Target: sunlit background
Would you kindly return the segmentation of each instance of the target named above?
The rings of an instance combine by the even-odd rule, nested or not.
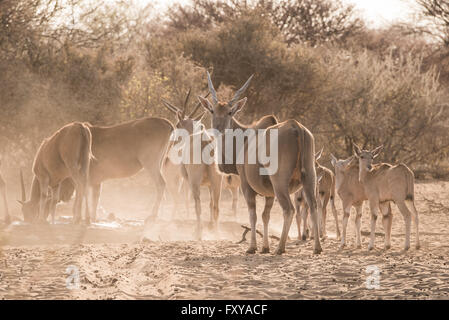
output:
[[[410,21],[415,13],[413,4],[408,0],[344,0],[344,2],[353,4],[361,16],[370,27],[382,27],[398,21]],[[188,0],[137,0],[144,5],[151,3],[153,4],[158,8],[162,10],[174,3],[188,3]]]

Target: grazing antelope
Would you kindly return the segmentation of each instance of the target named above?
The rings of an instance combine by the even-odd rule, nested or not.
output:
[[[78,122],[74,122],[63,127],[54,133],[51,137],[44,139],[36,154],[33,165],[33,178],[31,190],[31,197],[29,201],[23,201],[26,197],[22,183],[22,210],[25,221],[31,221],[46,222],[48,211],[45,210],[48,205],[54,224],[54,212],[55,206],[49,204],[48,201],[58,202],[54,200],[60,198],[61,185],[63,181],[69,178],[73,181],[76,192],[76,197],[73,209],[74,222],[79,222],[81,219],[82,200],[86,199],[86,221],[89,222],[89,208],[86,193],[88,184],[90,163],[93,158],[91,150],[92,142],[91,132],[86,124]]]
[[[340,232],[337,211],[335,205],[335,177],[332,171],[327,168],[320,165],[318,161],[321,157],[323,151],[323,147],[315,156],[317,177],[322,177],[317,184],[317,194],[319,201],[317,201],[319,212],[321,211],[319,227],[320,225],[320,234],[324,239],[327,235],[326,228],[327,204],[330,202],[336,226],[336,233],[338,240],[340,237]],[[298,239],[307,240],[307,227],[308,207],[304,200],[305,200],[302,189],[295,194],[296,219],[298,230]],[[303,227],[302,238],[300,228],[302,218],[303,222]]]
[[[361,150],[355,143],[353,146],[354,154],[357,158],[359,163],[359,180],[362,184],[370,205],[371,217],[371,228],[370,241],[368,249],[370,250],[374,248],[375,232],[376,223],[378,212],[381,211],[381,206],[390,201],[394,202],[403,216],[405,224],[405,250],[410,249],[410,235],[411,221],[412,213],[415,221],[416,243],[416,249],[420,248],[418,222],[418,213],[414,204],[414,174],[405,164],[401,163],[397,165],[393,165],[385,163],[376,164],[372,164],[373,160],[377,157],[383,148],[383,145],[371,150]],[[384,219],[385,237],[385,249],[390,248],[391,224],[391,217],[386,222]]]
[[[240,179],[238,175],[230,174],[226,174],[228,175],[224,175],[224,180],[223,178],[224,183],[223,188],[228,190],[231,192],[232,196],[232,208],[233,216],[236,217],[237,215],[237,206],[239,195],[239,193]]]
[[[0,172],[0,191],[2,199],[3,205],[4,214],[5,218],[5,224],[9,224],[11,222],[11,218],[10,218],[7,200],[7,188],[6,183],[1,174]],[[1,160],[0,163],[1,165]]]
[[[219,212],[219,203],[221,194],[222,182],[223,177],[217,167],[216,163],[207,164],[202,162],[198,164],[193,163],[189,164],[180,163],[182,173],[185,171],[185,176],[193,196],[195,203],[195,209],[197,221],[196,234],[197,239],[201,239],[201,215],[200,186],[206,186],[209,188],[210,198],[210,225],[215,230],[218,224]],[[195,112],[199,109],[200,103],[198,103],[190,114],[186,116],[186,108],[190,94],[189,90],[183,106],[182,110],[167,101],[162,100],[165,107],[176,115],[177,119],[176,128],[185,130],[190,134],[189,139],[193,139],[194,129],[195,123],[203,117],[204,113],[194,117]],[[201,132],[202,136],[207,136],[206,141],[201,141],[201,152],[208,146],[211,139],[206,132]],[[191,159],[193,155],[193,148],[190,147]],[[191,141],[190,145],[193,146],[195,142]]]
[[[25,205],[27,197],[26,195],[24,179],[22,170],[20,170],[20,180],[22,196],[22,200],[18,200],[19,203],[23,205],[22,209],[24,216],[24,220],[27,222],[33,222],[37,212],[40,199],[40,188],[39,183],[37,179],[33,179],[31,190],[31,197],[29,203]],[[60,202],[66,202],[70,201],[75,190],[74,183],[71,178],[67,178],[60,183],[58,191],[55,196],[59,195],[58,199],[47,198],[45,206],[45,219],[47,219],[49,214],[52,213],[52,221],[54,224],[54,215],[56,204]]]
[[[283,210],[284,216],[283,228],[276,254],[281,254],[285,252],[285,245],[293,217],[294,208],[289,195],[295,192],[303,185],[307,201],[311,210],[314,235],[314,253],[322,252],[318,234],[316,192],[316,176],[314,159],[315,147],[313,135],[303,126],[295,120],[288,120],[279,124],[274,116],[266,116],[259,121],[259,126],[246,126],[237,121],[234,117],[245,105],[247,98],[239,99],[250,83],[252,75],[229,102],[219,102],[209,74],[207,71],[208,84],[212,99],[212,103],[206,98],[198,97],[202,105],[212,115],[212,128],[219,132],[218,139],[222,139],[222,159],[229,159],[232,153],[232,163],[219,163],[220,171],[239,175],[241,180],[241,188],[248,206],[251,226],[251,243],[246,253],[254,254],[257,250],[256,239],[256,194],[265,196],[265,206],[262,216],[264,227],[263,244],[262,253],[269,253],[268,232],[269,214],[276,196]],[[244,135],[244,145],[238,148],[234,142],[231,150],[226,149],[226,136],[230,137],[236,141],[237,139],[234,133],[245,132],[251,132],[251,129],[264,129],[265,141],[261,148],[270,151],[271,137],[277,135],[278,154],[271,154],[271,158],[276,158],[278,165],[276,172],[268,172],[272,175],[261,175],[259,171],[267,169],[259,159],[253,165],[249,160],[252,155],[248,152],[250,147],[256,142],[256,151],[261,149],[255,136],[251,138]],[[236,163],[237,153],[243,159],[243,163]],[[273,124],[262,127],[269,122]],[[233,129],[231,133],[225,129]]]

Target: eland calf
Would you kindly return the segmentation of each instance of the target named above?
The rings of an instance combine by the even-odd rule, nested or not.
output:
[[[321,157],[323,151],[323,147],[315,156],[317,177],[322,177],[317,184],[317,196],[319,201],[317,201],[319,211],[321,211],[319,224],[320,230],[320,235],[323,239],[327,236],[326,227],[327,205],[330,201],[332,211],[336,226],[336,235],[339,240],[340,236],[340,232],[337,211],[335,205],[335,177],[332,171],[329,169],[320,165],[318,161]],[[295,194],[296,219],[298,230],[298,239],[306,240],[307,238],[308,225],[307,221],[309,208],[308,208],[302,189]],[[303,221],[303,231],[300,230],[301,220]]]
[[[363,150],[355,144],[353,146],[354,154],[358,160],[359,164],[359,181],[363,185],[364,191],[368,199],[371,213],[371,228],[370,241],[368,249],[370,250],[374,248],[375,232],[376,223],[378,212],[381,211],[381,206],[388,202],[393,201],[396,205],[403,216],[405,224],[405,243],[404,250],[410,249],[410,236],[411,222],[412,214],[415,222],[416,242],[416,249],[420,248],[419,235],[419,223],[418,214],[414,202],[414,173],[404,164],[392,165],[387,163],[373,164],[373,160],[377,157],[383,148],[383,145],[371,150]],[[391,222],[391,217],[384,222],[385,234],[385,249],[390,248]]]
[[[210,222],[212,229],[218,228],[219,208],[219,203],[221,195],[222,183],[223,176],[219,171],[216,163],[207,164],[201,161],[201,163],[179,163],[180,169],[188,184],[192,193],[195,203],[195,209],[197,221],[196,232],[195,234],[197,239],[201,239],[202,232],[201,219],[201,213],[200,190],[201,186],[207,186],[210,194]],[[175,114],[177,119],[176,128],[185,130],[189,135],[189,140],[190,146],[195,146],[193,135],[199,135],[206,136],[206,139],[200,141],[201,154],[204,150],[212,140],[203,129],[199,133],[195,131],[196,125],[201,125],[200,120],[204,116],[204,112],[197,116],[193,116],[200,106],[199,102],[190,113],[186,116],[186,108],[190,94],[189,90],[183,106],[182,110],[167,101],[163,100],[164,105],[167,109]],[[189,154],[189,159],[193,158],[194,149],[190,147]],[[178,147],[177,145],[172,148]]]

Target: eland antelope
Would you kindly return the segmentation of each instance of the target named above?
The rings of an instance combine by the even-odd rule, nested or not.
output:
[[[164,194],[166,184],[161,172],[161,167],[170,143],[170,136],[173,130],[173,125],[167,119],[155,117],[148,117],[110,126],[100,126],[88,125],[92,134],[92,151],[96,160],[92,162],[90,172],[90,184],[92,188],[92,217],[95,222],[96,218],[96,211],[100,197],[101,185],[105,180],[130,177],[145,169],[156,188],[156,198],[153,206],[152,213],[145,221],[147,223],[152,220],[156,219],[162,198]]]
[[[338,240],[340,237],[340,232],[337,211],[335,205],[335,177],[332,171],[329,169],[320,165],[318,161],[321,157],[323,151],[323,147],[315,156],[317,177],[321,176],[321,178],[317,184],[317,191],[318,201],[317,201],[319,212],[321,211],[319,224],[320,228],[320,234],[324,239],[327,235],[326,228],[327,204],[330,202],[332,211],[336,226],[336,235]],[[307,238],[308,225],[307,221],[309,209],[305,200],[302,188],[295,195],[296,218],[298,231],[298,239],[306,240]],[[303,221],[303,231],[300,230],[301,220]]]
[[[195,209],[197,221],[196,232],[196,238],[201,239],[202,230],[201,221],[201,213],[200,190],[201,186],[208,186],[210,195],[210,222],[212,229],[216,229],[218,225],[219,211],[219,203],[221,195],[222,181],[223,176],[219,171],[216,163],[208,164],[202,161],[199,163],[180,163],[181,170],[187,181],[195,202]],[[194,146],[194,135],[201,135],[206,136],[206,140],[201,140],[201,154],[211,140],[211,139],[203,129],[200,133],[194,132],[195,126],[200,123],[201,118],[204,116],[204,112],[195,117],[194,115],[201,103],[197,103],[192,112],[186,115],[186,108],[190,95],[190,89],[183,106],[182,110],[167,101],[162,100],[165,107],[176,115],[177,121],[176,128],[186,130],[189,135],[189,140],[190,146]],[[190,148],[189,160],[193,158],[194,148]]]
[[[23,177],[21,173],[22,199],[21,203],[25,221],[32,221],[43,222],[47,221],[48,209],[52,216],[52,221],[54,224],[54,213],[56,202],[60,199],[61,186],[64,180],[71,179],[73,183],[76,194],[75,202],[73,208],[73,215],[75,223],[81,220],[82,201],[86,198],[86,222],[90,221],[88,200],[86,192],[88,185],[90,164],[93,157],[91,150],[92,142],[91,132],[85,123],[75,122],[67,125],[58,130],[51,136],[43,141],[36,154],[34,161],[32,170],[34,174],[31,189],[31,198],[27,202],[23,182]],[[49,199],[55,203],[54,205],[49,203]]]
[[[209,72],[207,72],[208,84],[212,98],[212,102],[202,96],[198,97],[203,107],[212,115],[212,128],[218,132],[217,139],[221,139],[222,151],[222,158],[230,160],[219,164],[220,172],[238,174],[241,180],[241,188],[248,206],[251,226],[251,241],[247,253],[253,254],[257,251],[256,236],[256,194],[265,197],[265,206],[262,216],[264,228],[262,253],[269,253],[268,232],[268,226],[271,209],[276,196],[283,210],[284,222],[279,245],[275,254],[281,254],[285,252],[285,245],[294,214],[294,207],[290,198],[290,194],[296,192],[302,184],[304,188],[306,199],[311,209],[311,215],[313,223],[314,243],[314,254],[322,251],[318,235],[316,194],[315,147],[314,138],[310,131],[295,120],[288,120],[278,124],[274,116],[267,116],[258,121],[266,124],[268,119],[272,121],[272,125],[262,126],[246,126],[235,119],[235,115],[244,108],[247,98],[239,99],[249,85],[252,75],[228,103],[219,101],[211,80]],[[255,142],[256,148],[251,151],[257,153],[261,150],[269,151],[272,143],[278,147],[278,152],[273,151],[270,155],[277,164],[277,170],[264,172],[268,175],[261,175],[261,170],[268,170],[259,158],[254,164],[249,161],[253,155],[249,152]],[[233,143],[230,151],[226,146],[226,137],[231,138],[235,143],[238,139],[234,134],[240,135],[242,133],[244,143],[239,146]],[[262,137],[266,141],[260,143],[259,138],[247,136],[245,132],[251,133],[252,129],[264,129]],[[237,158],[243,159],[242,163],[237,163]],[[271,136],[275,137],[272,142]]]
[[[413,215],[415,224],[416,240],[416,249],[420,248],[419,235],[419,223],[418,214],[414,202],[414,173],[404,164],[392,165],[387,163],[373,164],[373,160],[377,157],[383,148],[383,145],[371,150],[363,150],[355,144],[353,144],[353,151],[359,163],[359,181],[363,185],[365,193],[368,199],[371,213],[371,227],[370,242],[368,248],[369,250],[374,249],[375,231],[377,216],[379,211],[383,213],[381,207],[393,200],[403,216],[405,224],[405,243],[404,250],[410,249],[410,237],[411,219]],[[390,216],[384,221],[385,235],[385,250],[391,247],[390,241],[392,220]]]

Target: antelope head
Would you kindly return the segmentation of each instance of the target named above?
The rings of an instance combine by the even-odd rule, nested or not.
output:
[[[204,112],[196,116],[195,115],[196,112],[201,105],[199,101],[192,111],[186,116],[186,109],[190,96],[191,90],[189,90],[186,97],[183,105],[181,109],[175,106],[166,100],[162,99],[163,104],[167,109],[175,114],[177,119],[176,128],[181,129],[186,129],[191,135],[194,131],[194,126],[196,121],[201,121],[205,113]]]
[[[26,201],[26,194],[24,181],[23,174],[22,170],[20,170],[20,174],[21,194],[21,200],[18,200],[22,207],[22,212],[24,217],[24,221],[27,222],[33,222],[38,212],[38,206],[30,201]]]
[[[197,96],[202,105],[207,111],[211,113],[212,119],[212,128],[216,129],[222,134],[224,134],[225,130],[231,128],[231,121],[234,116],[243,108],[247,100],[247,98],[240,99],[241,95],[245,92],[251,81],[253,77],[252,74],[249,78],[241,88],[236,92],[234,96],[230,101],[226,102],[219,101],[210,76],[209,72],[207,72],[208,84],[210,95],[211,93],[212,101],[211,103],[206,97]]]
[[[372,163],[375,158],[379,155],[383,148],[383,146],[382,145],[372,150],[362,150],[359,146],[354,143],[353,145],[353,149],[354,155],[359,161],[359,166],[360,170],[364,170],[369,171],[372,169]]]
[[[335,170],[336,186],[337,190],[340,187],[343,181],[345,175],[347,171],[352,163],[354,159],[354,155],[346,159],[337,159],[332,153],[331,155],[331,163]]]

